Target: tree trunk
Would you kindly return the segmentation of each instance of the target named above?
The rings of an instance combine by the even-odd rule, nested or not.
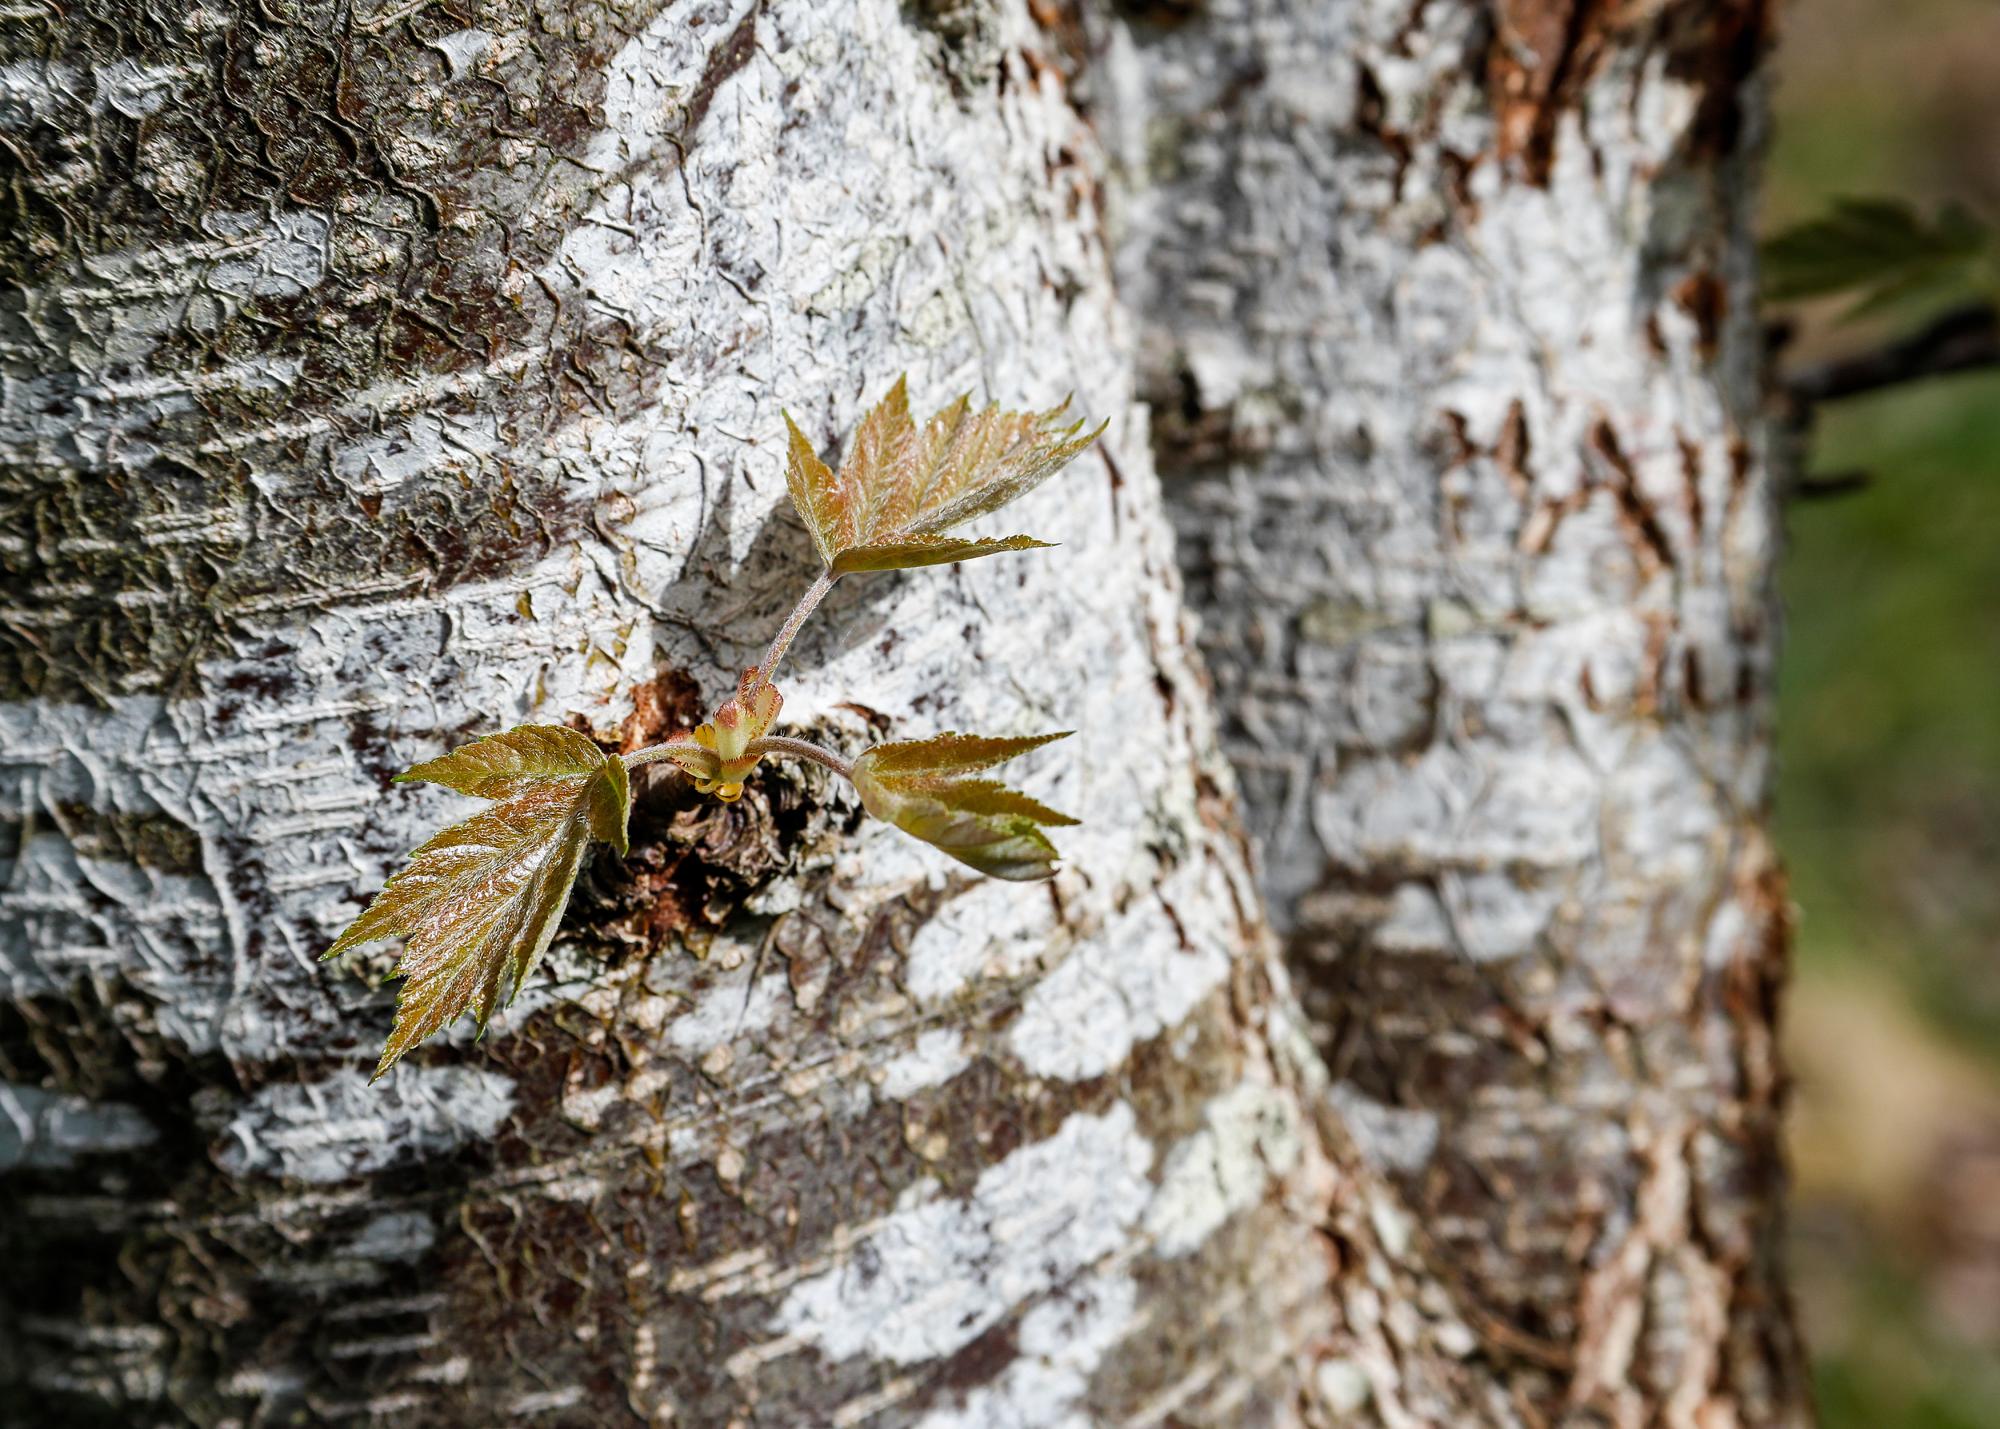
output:
[[[1666,12],[1487,38],[1475,6],[1258,8],[1132,31],[988,0],[153,10],[89,0],[7,21],[4,389],[0,1088],[0,1413],[30,1422],[758,1424],[1775,1423],[1797,1416],[1796,1368],[1771,1262],[1775,1077],[1766,1039],[1783,921],[1760,833],[1769,543],[1733,109],[1741,76],[1727,14]],[[388,952],[320,966],[314,955],[455,799],[387,786],[398,767],[519,719],[570,720],[628,748],[684,725],[727,690],[815,569],[779,478],[780,403],[830,449],[903,368],[921,398],[1053,399],[1114,419],[1103,448],[1020,508],[1062,552],[844,583],[795,652],[786,722],[849,750],[878,732],[1081,730],[1033,766],[1034,787],[1086,819],[1047,889],[969,881],[879,823],[818,770],[768,766],[733,808],[645,779],[629,858],[588,870],[548,971],[479,1042],[461,1029],[366,1086],[389,1017]],[[1277,896],[1342,1081],[1330,1093],[1267,942],[1189,649],[1131,356],[1143,337],[1222,689]],[[1130,165],[1181,157],[1132,201],[1138,333],[1112,293],[1100,129]]]
[[[86,0],[7,18],[4,573],[0,707],[6,786],[0,1117],[0,1412],[10,1423],[1250,1423],[1297,1418],[1334,1320],[1321,1225],[1336,1184],[1300,1080],[1313,1069],[1262,931],[1180,627],[1177,585],[1096,206],[1098,149],[1021,6],[762,3],[155,6]],[[670,778],[641,783],[631,857],[589,869],[547,971],[481,1041],[458,1028],[367,1085],[390,1016],[389,953],[314,961],[388,871],[461,801],[387,783],[401,766],[517,720],[569,720],[628,747],[681,727],[730,687],[816,566],[780,477],[780,403],[831,448],[904,367],[921,397],[1059,398],[1114,420],[1101,449],[1020,508],[1061,553],[844,583],[794,653],[787,724],[851,749],[871,732],[1081,730],[1033,767],[1039,792],[1086,817],[1050,887],[974,882],[880,823],[816,769],[766,768],[740,806],[700,802]]]
[[[1143,339],[1158,458],[1276,920],[1355,1144],[1420,1230],[1408,1260],[1442,1285],[1483,1369],[1403,1391],[1413,1416],[1436,1423],[1794,1424],[1810,1416],[1779,1260],[1781,1077],[1772,1029],[1788,946],[1784,889],[1767,840],[1776,532],[1750,234],[1768,12],[1761,0],[1631,4],[1215,0],[1190,23],[1156,13],[1121,43],[1115,150],[1133,176],[1122,272]]]

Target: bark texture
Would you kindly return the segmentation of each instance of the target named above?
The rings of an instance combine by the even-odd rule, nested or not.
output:
[[[1801,1424],[1810,1414],[1779,1261],[1781,1075],[1772,1035],[1788,940],[1783,885],[1767,840],[1776,527],[1763,421],[1750,225],[1767,13],[1761,0],[1616,5],[1462,0],[1215,1],[1179,17],[1155,10],[1113,36],[1112,146],[1130,178],[1122,275],[1143,333],[1159,463],[1277,919],[1355,1144],[1417,1230],[1405,1257],[1473,1333],[1457,1373],[1405,1375],[1395,1422],[1714,1426]]]
[[[0,1101],[0,1417],[39,1423],[1319,1424],[1782,1423],[1799,1417],[1795,1361],[1772,1257],[1780,895],[1762,839],[1771,537],[1745,259],[1740,85],[1762,18],[1728,7],[1417,4],[1163,6],[1132,30],[1040,3],[771,0],[196,6],[93,0],[0,17],[6,288],[0,303]],[[391,952],[328,968],[312,959],[453,799],[386,785],[395,768],[517,719],[568,720],[626,747],[678,728],[726,690],[814,570],[779,477],[779,404],[831,446],[904,367],[926,402],[960,390],[1114,417],[1104,449],[1019,510],[1061,553],[843,584],[794,654],[786,721],[847,749],[880,732],[1082,730],[1032,766],[1030,784],[1087,820],[1049,888],[973,883],[859,811],[819,770],[769,769],[726,810],[653,776],[640,785],[632,857],[589,869],[549,972],[482,1042],[441,1038],[370,1091]],[[1265,941],[1188,645],[1130,352],[1141,340],[1234,741],[1339,1084],[1329,1088]],[[1134,176],[1136,330],[1117,301],[1099,210],[1105,133]]]
[[[419,4],[81,2],[8,11],[0,86],[6,288],[0,303],[0,774],[0,1417],[11,1423],[1035,1424],[1295,1422],[1334,1323],[1322,1222],[1336,1185],[1299,1080],[1313,1061],[1284,998],[1216,773],[1095,200],[1100,155],[1022,5],[756,0],[448,0]],[[786,722],[850,750],[873,732],[1082,730],[1031,768],[1032,787],[1086,817],[1052,886],[977,884],[859,811],[819,770],[768,767],[739,806],[704,804],[668,777],[640,783],[631,858],[590,868],[547,972],[479,1043],[460,1028],[366,1085],[390,1015],[389,952],[313,961],[389,869],[459,803],[386,781],[398,767],[510,722],[567,719],[626,747],[677,729],[725,691],[814,572],[810,543],[783,506],[779,403],[831,446],[904,367],[921,399],[1077,400],[1114,421],[1102,450],[1019,508],[1024,528],[1066,543],[1054,556],[844,583],[793,654]]]

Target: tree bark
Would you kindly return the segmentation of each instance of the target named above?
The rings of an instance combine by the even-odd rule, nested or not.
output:
[[[6,236],[0,641],[0,1258],[0,1414],[45,1423],[1329,1424],[1784,1423],[1803,1412],[1772,1257],[1776,1072],[1767,1047],[1782,908],[1761,837],[1770,553],[1736,141],[1696,140],[1738,111],[1733,12],[1652,8],[1616,27],[1597,9],[1494,43],[1475,6],[1219,6],[1177,30],[982,0],[147,9],[93,0],[5,21]],[[843,583],[794,651],[787,725],[849,751],[882,732],[1081,730],[1032,766],[1035,790],[1086,819],[1047,889],[970,882],[859,810],[822,770],[766,766],[739,806],[704,804],[668,775],[641,781],[631,857],[588,870],[547,974],[478,1042],[462,1029],[365,1085],[389,1017],[388,952],[326,967],[313,957],[455,800],[386,783],[405,764],[519,719],[569,720],[627,748],[681,727],[727,690],[815,570],[779,478],[781,402],[830,450],[903,368],[923,400],[959,391],[1113,417],[1103,448],[1020,508],[1061,553]],[[1132,354],[1141,347],[1269,874],[1341,1083],[1330,1090],[1267,939],[1186,633]],[[1133,324],[1113,291],[1102,134],[1144,183],[1131,201]]]
[[[1312,1059],[1264,936],[1181,628],[1177,583],[1096,206],[1099,150],[1022,6],[735,0],[677,3],[145,6],[90,0],[5,20],[5,345],[0,984],[0,1414],[13,1423],[1296,1423],[1335,1325],[1324,1222],[1338,1182],[1317,1130]],[[1101,450],[1019,508],[1060,554],[843,583],[793,653],[787,726],[850,750],[875,732],[1080,730],[1032,768],[1038,792],[1086,817],[1052,886],[975,883],[859,810],[823,770],[768,766],[739,806],[704,803],[669,775],[640,782],[630,858],[589,868],[547,971],[480,1041],[462,1027],[367,1085],[390,1016],[389,953],[314,961],[406,851],[459,805],[387,780],[410,762],[519,720],[572,721],[625,748],[671,733],[725,692],[816,568],[781,479],[780,403],[831,449],[902,369],[936,403],[967,387],[1015,406],[1061,396],[1114,420]]]
[[[1767,837],[1776,532],[1751,236],[1768,8],[1758,0],[1635,4],[1218,0],[1134,23],[1116,39],[1112,147],[1129,178],[1121,274],[1142,333],[1158,460],[1273,910],[1354,1143],[1418,1230],[1408,1261],[1442,1287],[1479,1370],[1402,1387],[1407,1414],[1428,1423],[1795,1424],[1811,1412],[1780,1265],[1782,1079],[1773,1032],[1787,949],[1787,903]]]

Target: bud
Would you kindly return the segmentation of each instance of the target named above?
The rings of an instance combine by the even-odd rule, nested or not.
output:
[[[716,757],[713,773],[696,773],[695,782],[698,793],[713,793],[724,802],[733,802],[742,796],[744,782],[762,757],[747,753],[749,745],[769,731],[782,705],[782,695],[773,685],[756,683],[756,669],[744,672],[737,695],[719,706],[712,719],[694,730],[693,740]]]

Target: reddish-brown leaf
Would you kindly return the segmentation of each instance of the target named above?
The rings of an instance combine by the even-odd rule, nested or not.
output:
[[[597,838],[624,852],[630,799],[625,765],[574,730],[532,725],[490,737],[414,767],[404,775],[500,801],[428,839],[323,956],[330,958],[368,941],[401,936],[406,948],[392,975],[404,977],[394,1028],[374,1075],[379,1078],[411,1047],[471,1010],[482,1027],[534,970],[553,938],[588,844]]]
[[[901,380],[862,421],[838,477],[827,468],[789,417],[788,488],[824,562],[837,573],[934,564],[1046,544],[1021,537],[966,542],[956,550],[928,539],[1025,494],[1088,447],[1104,428],[1079,436],[1083,423],[1057,424],[1068,403],[1039,413],[1004,412],[995,404],[975,413],[963,396],[918,428],[910,416],[905,380]]]
[[[1055,734],[1010,739],[947,734],[928,740],[882,745],[866,751],[854,762],[853,777],[866,810],[989,876],[1020,880],[1050,877],[1058,852],[1042,832],[1042,826],[1071,825],[1078,821],[996,781],[953,777],[961,773],[983,769],[1064,736]]]

